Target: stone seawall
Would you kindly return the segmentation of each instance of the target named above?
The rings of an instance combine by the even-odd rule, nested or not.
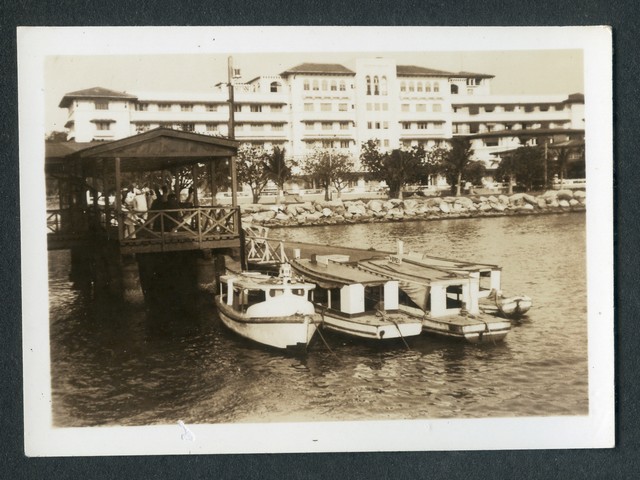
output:
[[[390,200],[348,201],[337,200],[294,203],[283,205],[260,205],[254,204],[242,206],[242,221],[244,226],[257,225],[270,227],[324,225],[419,220],[428,220],[533,214],[556,213],[575,211],[584,211],[586,206],[586,195],[584,191],[561,190],[557,191],[550,190],[541,195],[535,196],[523,193],[493,196],[442,197],[423,199]]]

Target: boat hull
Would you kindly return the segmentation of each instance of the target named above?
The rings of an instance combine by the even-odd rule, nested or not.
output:
[[[497,301],[487,300],[480,303],[480,309],[485,313],[496,315],[506,318],[515,319],[525,316],[532,306],[532,301],[529,297],[523,296],[514,296],[516,297],[501,298]]]
[[[374,315],[366,315],[355,317],[344,317],[332,315],[325,312],[322,316],[322,322],[323,328],[346,335],[352,336],[365,339],[384,340],[395,339],[414,336],[421,334],[422,330],[422,325],[421,321],[416,320],[405,317],[393,317],[389,321],[389,317],[385,317]]]
[[[220,318],[226,327],[243,337],[261,344],[280,349],[287,349],[305,347],[310,343],[320,321],[320,315],[298,314],[282,317],[270,317],[256,318],[243,315],[229,307],[217,295],[215,301]]]
[[[473,317],[455,316],[440,318],[435,318],[424,316],[422,323],[424,332],[441,336],[463,340],[472,343],[492,343],[504,340],[511,329],[511,322],[508,320],[502,320]]]

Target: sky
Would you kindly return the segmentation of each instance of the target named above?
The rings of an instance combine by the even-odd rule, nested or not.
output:
[[[525,51],[457,52],[404,52],[364,53],[352,52],[318,53],[314,52],[290,53],[232,54],[234,67],[240,69],[244,81],[263,75],[273,75],[304,62],[321,63],[339,63],[354,70],[356,58],[382,57],[395,59],[398,64],[420,66],[453,72],[466,71],[495,75],[492,84],[492,94],[557,94],[584,93],[584,74],[582,50],[529,50]],[[132,93],[143,92],[208,92],[217,83],[227,81],[227,54],[174,54],[170,55],[134,55],[46,56],[44,70],[46,132],[63,131],[68,111],[57,107],[65,93],[98,86],[113,90]]]

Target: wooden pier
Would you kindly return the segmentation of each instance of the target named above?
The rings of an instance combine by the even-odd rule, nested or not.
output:
[[[88,270],[103,270],[96,277],[105,277],[110,289],[124,292],[125,299],[140,299],[142,294],[140,269],[136,265],[136,255],[167,254],[190,251],[198,254],[203,271],[211,272],[216,253],[236,249],[243,258],[244,239],[237,202],[237,182],[234,158],[239,144],[232,140],[163,128],[111,142],[96,142],[84,145],[71,142],[47,146],[45,169],[48,180],[56,179],[59,201],[58,208],[47,209],[46,224],[48,250],[71,249],[77,261],[91,262],[97,266]],[[133,211],[123,203],[123,194],[132,180],[153,172],[169,172],[175,180],[179,171],[192,177],[194,188],[198,178],[209,177],[212,205],[202,205],[197,196],[198,187],[193,189],[194,196],[188,205],[177,203],[169,208],[149,208],[144,211]],[[225,169],[228,173],[232,192],[231,205],[215,205],[216,176]],[[171,193],[180,199],[180,185],[176,179]],[[212,284],[212,279],[203,279],[204,284]]]

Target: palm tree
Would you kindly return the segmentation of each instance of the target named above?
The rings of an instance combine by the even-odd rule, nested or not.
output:
[[[276,146],[271,153],[267,154],[265,158],[266,161],[265,166],[265,173],[268,179],[274,182],[278,188],[278,201],[282,198],[284,187],[284,183],[291,178],[292,168],[292,164],[287,162],[285,158],[285,149]]]
[[[456,191],[456,196],[460,196],[463,174],[470,162],[473,154],[473,150],[468,139],[461,137],[454,137],[451,141],[451,148],[446,156],[444,167],[445,173],[450,184],[455,181]]]

